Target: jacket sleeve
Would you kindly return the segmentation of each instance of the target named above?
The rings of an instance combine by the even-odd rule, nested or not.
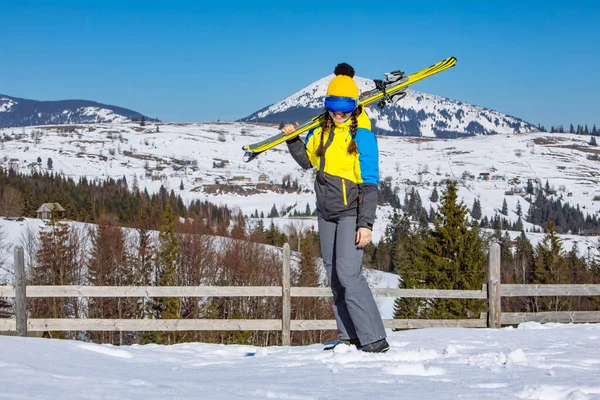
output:
[[[378,148],[376,136],[369,130],[363,128],[358,130],[355,140],[357,144],[357,149],[359,154],[358,159],[360,167],[362,182],[359,186],[358,220],[357,223],[358,227],[365,227],[372,229],[375,218],[378,199],[379,171],[379,165]]]
[[[296,162],[304,169],[308,169],[312,167],[309,157],[307,153],[307,148],[309,141],[312,136],[312,129],[308,134],[306,138],[306,144],[301,140],[299,136],[287,141],[286,142],[290,153]]]

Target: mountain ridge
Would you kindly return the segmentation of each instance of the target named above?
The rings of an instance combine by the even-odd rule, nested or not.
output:
[[[122,107],[105,104],[89,100],[76,99],[41,101],[21,98],[0,94],[0,127],[2,128],[56,124],[107,123],[121,123],[133,120],[153,120],[141,113]]]
[[[371,119],[374,133],[389,136],[404,136],[452,138],[485,134],[510,134],[535,132],[539,130],[533,125],[519,118],[486,108],[439,96],[407,89],[407,96],[398,103],[387,105],[383,110],[373,106],[366,109]],[[237,121],[244,122],[291,123],[309,120],[323,111],[323,103],[327,87],[334,75],[332,74],[318,80],[278,102],[265,107]],[[372,80],[360,77],[354,77],[361,92],[371,90],[375,87]]]

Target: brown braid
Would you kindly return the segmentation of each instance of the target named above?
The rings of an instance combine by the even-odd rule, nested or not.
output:
[[[351,141],[349,145],[347,150],[349,154],[357,154],[357,145],[354,139],[357,133],[358,125],[358,116],[362,111],[362,106],[358,106],[351,114],[351,118],[352,120],[350,126],[351,137]],[[316,156],[320,157],[324,155],[324,133],[328,131],[329,129],[333,130],[335,126],[333,121],[328,111],[325,110],[324,120],[321,133],[320,142],[319,146],[316,152]],[[333,134],[330,131],[329,134]]]
[[[352,119],[350,127],[351,137],[351,141],[348,147],[348,153],[351,154],[355,154],[358,152],[357,149],[357,145],[354,139],[357,133],[358,125],[358,116],[362,111],[362,106],[358,106],[352,113],[351,117]]]
[[[317,148],[316,155],[321,158],[324,154],[324,136],[325,132],[328,132],[330,125],[334,123],[333,122],[329,113],[326,109],[325,111],[324,120],[320,137],[320,143],[318,149]]]

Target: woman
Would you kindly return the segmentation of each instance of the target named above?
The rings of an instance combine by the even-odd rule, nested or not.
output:
[[[322,256],[334,298],[333,310],[336,319],[340,342],[348,345],[353,344],[367,352],[384,352],[389,350],[383,323],[375,301],[362,272],[363,247],[371,241],[378,197],[378,152],[376,136],[371,132],[371,123],[362,106],[358,106],[359,90],[353,79],[355,69],[343,62],[334,69],[335,77],[329,85],[325,99],[325,118],[322,125],[308,132],[304,143],[297,136],[287,142],[290,153],[302,168],[317,168],[315,183],[318,223]],[[287,125],[281,130],[285,134],[291,134],[295,129],[293,125]]]

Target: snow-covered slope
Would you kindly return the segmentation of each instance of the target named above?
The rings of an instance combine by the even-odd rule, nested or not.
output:
[[[484,134],[521,133],[538,131],[534,126],[517,118],[506,115],[499,112],[434,95],[414,91],[409,89],[405,98],[397,104],[388,105],[382,110],[375,106],[369,107],[367,111],[372,120],[374,132],[381,135],[436,137],[445,138]],[[309,85],[303,89],[278,102],[242,119],[242,121],[269,122],[273,123],[302,121],[316,115],[323,107],[323,101],[327,87],[334,75],[329,75]],[[362,93],[375,87],[372,80],[359,77],[354,77]]]
[[[157,193],[161,185],[181,196],[184,201],[206,200],[238,209],[248,216],[256,211],[267,216],[272,207],[290,210],[274,221],[282,227],[291,224],[307,227],[315,225],[315,218],[292,218],[293,211],[304,212],[307,205],[314,211],[313,171],[302,171],[292,159],[283,145],[261,155],[251,163],[242,162],[241,145],[261,140],[277,132],[277,126],[249,123],[148,124],[144,127],[131,123],[75,126],[65,132],[65,126],[47,126],[0,130],[0,136],[5,138],[0,151],[0,167],[15,169],[22,173],[48,170],[47,159],[52,159],[52,171],[76,178],[86,176],[91,179],[126,178],[130,188],[135,184],[151,193]],[[414,188],[418,191],[426,209],[438,206],[429,200],[433,187],[448,178],[459,179],[459,196],[470,209],[476,197],[480,200],[483,214],[492,217],[502,208],[503,198],[507,200],[510,221],[517,221],[516,207],[518,201],[525,214],[529,208],[529,198],[518,194],[531,178],[543,186],[547,181],[567,203],[580,206],[585,213],[596,215],[600,209],[600,165],[597,160],[600,150],[588,144],[590,137],[562,134],[535,133],[531,134],[480,136],[452,139],[397,137],[379,136],[380,160],[380,176],[397,189],[400,200]],[[374,233],[375,241],[380,238],[392,214],[391,207],[379,207]],[[300,191],[283,191],[276,188],[287,175],[301,187]],[[573,235],[567,242],[578,241],[585,247],[597,239]],[[490,180],[479,179],[489,173]],[[217,187],[216,182],[226,183]]]

